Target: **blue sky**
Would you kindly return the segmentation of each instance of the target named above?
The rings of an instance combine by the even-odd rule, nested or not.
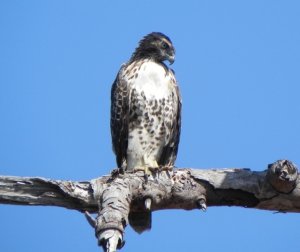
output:
[[[266,169],[267,164],[283,158],[289,159],[300,166],[300,107],[299,103],[300,85],[300,2],[271,0],[259,1],[156,1],[0,1],[0,116],[0,175],[39,176],[55,179],[76,180],[88,180],[109,173],[115,166],[115,160],[112,152],[109,126],[110,92],[111,85],[121,64],[129,58],[141,37],[152,31],[161,31],[171,38],[177,50],[176,61],[173,65],[182,92],[183,104],[182,135],[177,163],[177,167],[211,168],[244,167],[259,171]],[[139,236],[129,226],[126,230],[126,245],[123,251],[259,251],[270,251],[277,252],[285,250],[296,252],[300,249],[292,246],[299,237],[299,214],[275,214],[271,212],[231,207],[214,207],[205,212],[176,210],[154,212],[152,230]],[[25,207],[0,205],[1,232],[0,251],[77,251],[99,251],[93,231],[79,212],[53,207]]]

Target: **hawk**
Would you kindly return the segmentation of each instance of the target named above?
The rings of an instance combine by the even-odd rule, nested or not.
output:
[[[181,99],[177,83],[174,75],[174,71],[167,66],[164,62],[168,60],[171,65],[175,59],[175,50],[170,39],[164,34],[157,32],[152,32],[141,39],[138,45],[128,62],[122,65],[112,86],[111,95],[111,131],[113,147],[118,167],[124,171],[133,171],[142,170],[149,174],[149,170],[156,170],[160,167],[173,167],[177,154],[180,136],[181,116]]]

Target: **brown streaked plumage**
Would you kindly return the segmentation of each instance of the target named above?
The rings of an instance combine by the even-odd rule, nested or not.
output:
[[[155,168],[159,166],[173,166],[177,155],[179,141],[180,137],[181,115],[181,100],[178,87],[175,79],[174,72],[163,62],[167,60],[172,64],[175,58],[175,50],[170,39],[165,35],[154,31],[143,38],[127,63],[123,64],[113,84],[111,92],[111,130],[113,146],[117,161],[118,167],[124,170],[129,170]]]

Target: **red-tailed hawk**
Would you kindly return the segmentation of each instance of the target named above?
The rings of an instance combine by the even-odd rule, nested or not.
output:
[[[168,61],[172,64],[175,58],[175,50],[170,39],[165,35],[154,31],[143,38],[127,63],[122,65],[113,84],[111,92],[111,130],[114,154],[115,152],[118,167],[123,170],[128,171],[143,170],[147,173],[151,170],[157,169],[160,167],[173,167],[177,154],[180,135],[181,115],[181,100],[174,73],[163,61]]]

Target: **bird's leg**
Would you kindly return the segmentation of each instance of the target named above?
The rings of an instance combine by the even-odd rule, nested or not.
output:
[[[144,171],[145,175],[145,177],[149,177],[151,174],[152,176],[154,172],[156,175],[159,170],[159,166],[156,160],[151,160],[145,156],[143,158],[143,165],[138,167],[136,167],[134,168],[134,172],[140,171]]]
[[[145,166],[144,171],[144,176],[146,183],[148,182],[148,178],[151,174],[151,173],[148,166]]]
[[[148,166],[142,166],[138,167],[135,167],[133,170],[133,172],[137,172],[141,171],[144,172],[144,177],[146,184],[148,181],[148,179],[151,174],[151,173]]]
[[[150,162],[149,166],[149,170],[156,173],[159,171],[159,166],[156,160],[152,160],[154,161]]]
[[[156,160],[147,160],[148,162],[147,161],[147,165],[149,172],[149,174],[151,174],[155,176],[155,178],[158,174],[159,170],[159,166]]]
[[[160,171],[173,171],[174,166],[167,165],[165,166],[160,166]]]
[[[141,171],[144,172],[144,176],[146,184],[148,182],[148,178],[151,174],[151,173],[148,166],[146,165],[142,165],[144,166],[139,166],[134,168],[133,171],[133,172],[137,172]]]

